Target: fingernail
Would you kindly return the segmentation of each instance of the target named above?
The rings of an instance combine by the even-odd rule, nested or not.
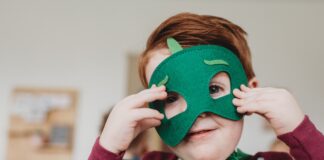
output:
[[[236,111],[241,113],[242,112],[241,107],[237,107],[236,109],[238,110]]]
[[[166,86],[162,85],[157,88],[166,88],[164,87]]]
[[[163,95],[161,96],[165,97],[163,96],[167,96],[167,92],[166,91],[162,91],[161,95],[162,93]]]
[[[164,116],[163,113],[162,115],[161,113],[160,115],[163,120]]]

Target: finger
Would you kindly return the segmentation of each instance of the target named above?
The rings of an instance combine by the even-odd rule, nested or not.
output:
[[[263,91],[258,88],[249,88],[246,86],[242,84],[240,87],[240,91],[241,91],[245,98],[248,97],[255,96],[253,95],[258,94]]]
[[[265,94],[261,92],[243,93],[245,92],[237,91],[242,93],[239,94],[243,94],[240,96],[244,98],[233,98],[232,102],[235,106],[240,107],[245,106],[251,103],[255,103],[259,101],[264,101],[266,98]]]
[[[236,106],[242,106],[247,104],[251,102],[251,101],[255,101],[255,99],[259,96],[257,95],[249,95],[251,96],[246,96],[246,97],[239,99],[241,98],[233,98],[232,103]]]
[[[255,105],[253,104],[252,104],[248,107],[244,106],[246,107],[239,106],[241,107],[237,107],[237,112],[243,114],[249,114],[256,113],[258,111],[256,107],[251,105]]]
[[[267,108],[266,103],[268,102],[257,100],[253,101],[249,101],[251,102],[245,104],[238,107],[237,108],[237,112],[242,113],[242,114],[245,113],[249,114],[253,113],[262,114],[266,114],[268,111],[268,106]]]
[[[240,84],[240,89],[244,92],[248,93],[251,92],[260,92],[273,91],[273,88],[268,87],[264,88],[250,88],[246,86],[243,84],[241,86]]]
[[[139,124],[142,131],[150,128],[159,126],[161,124],[161,120],[152,118],[150,119],[146,119],[142,120]]]
[[[233,104],[233,105],[237,106],[241,106],[241,104],[238,98],[233,98],[232,102]]]
[[[250,90],[247,92],[273,92],[277,90],[277,89],[269,87],[261,87],[263,88],[260,87],[258,88],[247,88]]]
[[[238,98],[244,98],[245,97],[245,93],[241,91],[238,89],[234,89],[233,91],[233,95]]]
[[[243,88],[241,90],[237,89],[239,90],[234,89],[233,94],[238,98],[248,98],[252,97],[252,98],[256,96],[270,93],[274,93],[272,92],[276,91],[271,88],[247,88],[247,87],[243,85],[239,88]]]
[[[132,116],[133,120],[138,121],[140,121],[144,119],[153,119],[151,118],[162,120],[164,116],[164,115],[159,112],[159,111],[149,108],[140,108],[132,110]]]
[[[136,108],[145,107],[147,103],[152,102],[158,100],[162,100],[166,98],[167,96],[167,92],[165,91],[161,91],[157,92],[145,93],[134,95],[131,99],[127,99],[129,100],[122,105],[130,106],[128,107],[132,108]]]
[[[249,92],[251,89],[246,86],[243,84],[242,85],[241,83],[240,88],[243,92]]]
[[[237,95],[237,98],[233,98],[233,104],[237,106],[241,106],[247,103],[251,103],[250,102],[255,100],[259,98],[264,94],[261,92],[253,92],[255,91],[244,92],[237,89],[236,91],[235,89],[235,95]]]
[[[154,87],[154,84],[151,88],[145,89],[141,91],[136,94],[134,94],[126,97],[126,99],[125,97],[123,101],[130,101],[130,100],[135,98],[139,95],[149,94],[155,92],[160,92],[160,91],[164,89],[162,88]]]
[[[261,115],[263,115],[267,113],[268,112],[266,112],[263,110],[259,110],[256,108],[252,108],[248,107],[250,108],[242,107],[238,107],[237,110],[237,112],[245,115],[252,115],[254,113]]]
[[[156,92],[165,91],[166,87],[165,89],[165,86],[161,86],[157,87],[154,85],[151,86],[153,87],[140,91],[142,92],[136,93],[139,94],[144,94]]]

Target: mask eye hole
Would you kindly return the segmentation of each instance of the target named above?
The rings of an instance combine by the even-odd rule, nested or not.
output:
[[[230,79],[227,73],[225,72],[220,72],[216,74],[215,74],[211,80],[209,84],[209,92],[210,96],[214,99],[217,99],[221,97],[225,96],[229,94],[231,89]]]
[[[164,109],[166,117],[169,119],[183,112],[187,109],[187,104],[184,98],[179,94],[175,92],[169,92],[166,99],[164,101],[165,106]]]

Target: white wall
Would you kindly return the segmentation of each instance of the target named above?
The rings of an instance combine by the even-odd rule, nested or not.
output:
[[[279,1],[271,2],[244,1],[246,2],[210,1],[199,2],[195,1],[164,1],[157,2],[145,1],[111,2],[104,0],[88,1],[64,0],[51,1],[37,0],[0,0],[0,159],[4,159],[6,151],[6,136],[8,125],[9,101],[11,90],[17,86],[74,87],[80,90],[81,94],[79,103],[75,144],[74,160],[86,159],[96,138],[102,112],[115,102],[124,97],[126,92],[127,64],[126,53],[140,52],[144,47],[146,39],[151,31],[166,18],[179,12],[185,11],[222,16],[242,26],[249,34],[249,41],[253,55],[254,67],[262,86],[278,86],[287,88],[294,93],[303,109],[320,129],[324,131],[323,109],[324,105],[324,79],[323,72],[324,66],[321,62],[324,58],[323,40],[324,34],[324,3],[317,1],[309,2],[303,1],[283,3]],[[247,118],[245,130],[240,146],[243,150],[252,153],[267,148],[274,135],[263,132],[261,128],[262,123],[257,116]]]

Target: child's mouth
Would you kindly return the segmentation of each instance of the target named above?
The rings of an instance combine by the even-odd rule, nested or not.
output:
[[[192,141],[201,139],[205,138],[214,133],[215,130],[218,130],[216,129],[211,129],[207,130],[203,130],[195,132],[191,132],[186,135],[186,140],[188,141]]]

